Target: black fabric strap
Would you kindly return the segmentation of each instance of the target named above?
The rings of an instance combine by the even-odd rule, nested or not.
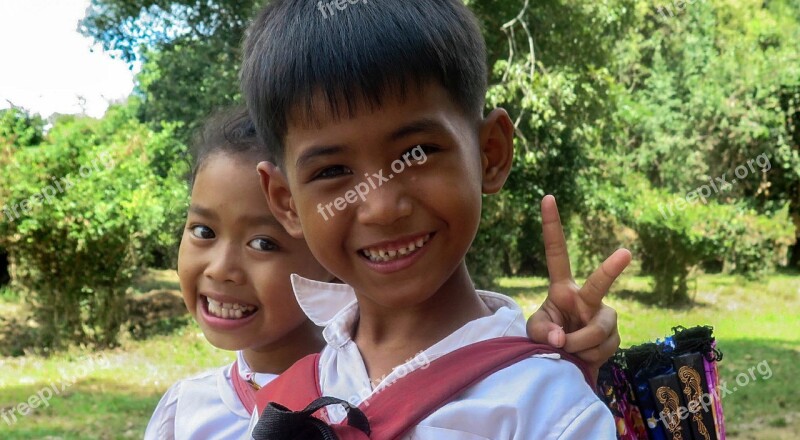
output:
[[[349,426],[359,429],[367,435],[371,433],[369,422],[365,414],[358,408],[343,400],[332,397],[320,397],[314,401],[301,411],[292,411],[281,405],[271,402],[265,409],[252,433],[254,440],[334,440],[338,439],[332,427],[323,421],[313,416],[316,411],[330,405],[342,405],[347,411],[347,422]]]

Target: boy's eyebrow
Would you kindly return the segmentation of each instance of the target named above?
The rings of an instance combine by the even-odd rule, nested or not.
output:
[[[328,156],[340,153],[344,150],[344,147],[337,145],[330,145],[328,146],[315,146],[308,149],[300,155],[296,162],[296,167],[301,168],[310,161],[315,158],[323,156]]]
[[[436,119],[428,118],[421,118],[421,119],[413,121],[393,131],[388,137],[388,141],[393,142],[412,135],[422,133],[447,133],[448,131],[444,125]]]

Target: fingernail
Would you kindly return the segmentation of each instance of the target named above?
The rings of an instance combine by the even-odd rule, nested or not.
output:
[[[548,335],[548,342],[551,346],[558,347],[559,337],[556,331],[550,331]]]

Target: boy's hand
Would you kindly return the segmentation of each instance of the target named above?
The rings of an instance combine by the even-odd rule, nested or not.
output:
[[[631,261],[631,253],[626,249],[620,249],[613,253],[586,281],[582,287],[578,286],[572,276],[566,242],[554,196],[547,195],[542,202],[542,222],[547,264],[550,282],[548,296],[540,307],[528,320],[527,331],[530,338],[536,342],[548,344],[574,354],[591,365],[596,380],[596,372],[602,364],[615,353],[620,343],[616,311],[601,302],[610,287]]]

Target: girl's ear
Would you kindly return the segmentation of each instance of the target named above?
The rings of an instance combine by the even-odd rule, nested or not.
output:
[[[499,108],[492,111],[482,122],[479,135],[480,139],[483,178],[482,183],[482,190],[484,194],[493,194],[498,192],[503,186],[509,174],[513,160],[513,149],[514,125],[505,109]]]
[[[264,193],[271,211],[275,217],[292,237],[299,239],[304,238],[300,221],[296,211],[294,202],[285,175],[276,166],[269,162],[265,161],[259,163],[257,167],[260,177],[262,189]]]

